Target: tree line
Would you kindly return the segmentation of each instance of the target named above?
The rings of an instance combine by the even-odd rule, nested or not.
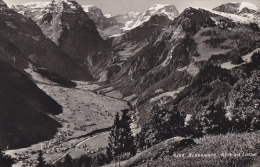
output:
[[[125,109],[126,110],[122,110],[122,115],[120,118],[119,113],[116,113],[114,121],[108,137],[108,145],[104,153],[101,152],[93,155],[84,155],[79,158],[75,159],[72,159],[70,155],[67,155],[64,159],[64,160],[53,165],[46,163],[43,157],[43,152],[39,150],[37,161],[37,167],[92,167],[101,166],[105,164],[110,164],[108,163],[114,162],[116,166],[120,166],[120,162],[121,160],[130,158],[130,157],[135,155],[137,150],[136,147],[136,142],[131,130],[130,123],[131,125],[131,118],[128,114],[129,110]]]

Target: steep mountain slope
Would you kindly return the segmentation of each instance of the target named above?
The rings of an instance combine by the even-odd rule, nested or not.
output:
[[[1,59],[7,62],[15,67],[16,67],[21,70],[22,70],[28,67],[30,63],[32,63],[21,51],[20,49],[19,49],[6,38],[0,34],[0,55]]]
[[[124,23],[124,27],[121,28],[121,33],[113,36],[110,36],[109,41],[111,41],[113,50],[112,61],[109,62],[109,66],[111,66],[110,70],[106,70],[109,68],[103,68],[105,71],[98,76],[102,76],[103,81],[110,77],[114,72],[118,72],[118,69],[120,69],[123,62],[132,56],[139,51],[149,43],[153,37],[153,34],[159,34],[179,13],[175,6],[171,5],[162,5],[156,4],[158,5],[154,5],[142,14],[134,13],[128,13],[128,14],[109,17],[107,20],[111,25],[107,29],[112,26],[117,25],[122,26]],[[97,15],[102,16],[100,10]],[[88,11],[91,12],[91,7],[89,7]]]
[[[10,45],[5,45],[7,48],[12,46],[16,48],[16,52],[20,51],[23,56],[22,60],[23,58],[29,64],[36,64],[40,67],[48,68],[49,70],[69,79],[91,79],[91,76],[86,69],[80,67],[69,57],[65,54],[50,40],[44,35],[39,27],[30,19],[22,15],[17,13],[13,10],[9,8],[1,1],[2,3],[0,14],[0,20],[1,26],[0,33],[2,37],[3,43],[10,43]],[[16,57],[16,61],[20,59]],[[25,67],[25,64],[21,65]],[[10,52],[10,57],[12,54]],[[12,49],[10,49],[12,53]]]
[[[235,2],[233,3],[229,3],[221,5],[220,6],[213,9],[213,10],[226,13],[234,14],[245,17],[253,19],[260,19],[260,7],[250,3],[245,2],[237,3],[239,2]]]
[[[106,18],[102,11],[102,10],[93,5],[90,5],[86,6],[82,6],[82,7],[84,10],[88,15],[94,22],[96,26],[99,30],[99,32],[103,30],[109,26],[110,26],[110,21],[109,23],[107,16]]]
[[[0,75],[1,79],[0,84],[0,129],[1,133],[0,138],[0,145],[7,146],[10,148],[19,148],[31,145],[32,144],[49,139],[55,134],[60,124],[55,121],[49,116],[46,114],[58,114],[62,112],[61,106],[48,96],[35,85],[32,81],[28,79],[26,75],[20,72],[16,69],[12,67],[7,63],[0,59]]]
[[[85,11],[95,23],[98,28],[101,35],[105,38],[112,37],[116,37],[124,32],[129,30],[134,29],[140,26],[144,23],[150,20],[151,17],[156,15],[160,16],[164,16],[168,18],[166,19],[173,20],[179,13],[175,6],[171,5],[165,5],[158,4],[154,5],[145,12],[143,13],[139,13],[131,12],[124,14],[115,15],[115,16],[106,17],[100,9],[92,5],[88,6],[82,6]]]
[[[61,50],[67,54],[73,60],[80,66],[87,68],[93,63],[88,61],[88,57],[96,54],[99,52],[106,51],[109,49],[107,44],[100,36],[94,23],[84,11],[82,7],[75,1],[71,0],[53,0],[52,2],[44,4],[41,7],[37,6],[37,3],[33,5],[31,4],[23,6],[19,6],[15,9],[19,12],[33,19],[41,28],[44,34],[50,39],[58,45]]]
[[[113,62],[113,67],[108,72],[109,76],[118,71],[121,67],[125,65],[124,62],[125,62],[139,52],[153,41],[163,30],[166,27],[171,23],[172,19],[178,15],[177,9],[172,5],[154,5],[150,8],[143,14],[134,20],[127,23],[125,27],[128,27],[128,31],[126,28],[123,33],[110,38],[114,52],[118,56]]]
[[[259,49],[260,29],[256,24],[241,21],[234,17],[227,17],[217,12],[202,9],[188,8],[180,15],[166,28],[158,35],[154,35],[153,39],[148,44],[126,61],[122,65],[110,79],[110,85],[122,91],[124,95],[134,97],[132,103],[140,113],[140,123],[147,121],[151,106],[156,105],[167,106],[171,104],[178,104],[178,110],[191,114],[196,113],[210,105],[216,105],[217,103],[226,104],[231,88],[238,77],[230,72],[233,68],[242,66],[244,64],[250,63],[251,55]],[[178,101],[174,101],[177,97]]]

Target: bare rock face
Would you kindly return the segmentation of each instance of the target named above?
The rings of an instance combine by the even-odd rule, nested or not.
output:
[[[13,61],[24,59],[27,63],[22,65],[25,69],[30,64],[40,67],[45,68],[58,74],[66,78],[71,79],[76,79],[91,80],[93,76],[91,76],[86,68],[85,69],[76,64],[74,60],[72,59],[60,49],[57,46],[57,45],[45,36],[35,22],[34,22],[29,18],[22,15],[4,5],[2,5],[0,13],[0,18],[1,28],[0,32],[3,41],[11,43],[8,47],[12,46],[16,48],[17,52],[21,52],[20,53],[23,57],[16,58],[9,56],[9,60],[12,57]]]
[[[76,1],[70,0],[59,1],[53,0],[52,2],[40,4],[36,3],[32,3],[22,6],[18,6],[14,8],[18,12],[23,14],[28,17],[32,18],[39,26],[42,30],[45,35],[50,39],[65,53],[79,66],[87,69],[92,67],[92,63],[89,58],[92,57],[101,52],[107,52],[109,48],[108,44],[102,39],[98,32],[94,22],[92,21],[83,9]],[[108,56],[105,53],[104,56]]]
[[[123,33],[110,37],[109,40],[111,41],[114,52],[118,55],[118,60],[114,61],[114,65],[109,71],[110,76],[116,73],[115,72],[114,69],[121,69],[119,68],[126,69],[124,65],[131,66],[130,68],[129,74],[133,72],[135,68],[135,63],[131,64],[123,64],[131,59],[133,60],[136,54],[137,54],[146,48],[148,48],[150,43],[157,38],[159,34],[163,32],[163,29],[165,29],[179,13],[175,6],[171,5],[160,5],[156,4],[158,5],[154,5],[145,12],[137,17],[132,21],[128,21],[123,29]],[[146,67],[152,62],[156,63],[157,59],[153,55],[149,55],[151,56],[149,60],[147,60],[146,64],[139,68],[142,69],[138,75],[143,75],[146,70],[151,67]],[[124,73],[119,73],[119,79]],[[140,54],[140,57],[137,59],[142,59]]]
[[[103,30],[109,26],[110,26],[110,24],[107,17],[106,18],[102,11],[102,10],[96,7],[97,6],[90,5],[88,6],[82,6],[84,10],[88,15],[94,22],[96,26],[99,30]]]
[[[69,55],[75,60],[76,60],[78,64],[83,65],[88,65],[88,56],[91,56],[96,54],[99,52],[107,51],[108,50],[108,46],[106,42],[100,36],[94,23],[83,10],[80,6],[80,8],[74,8],[70,7],[75,10],[73,13],[65,11],[61,12],[61,18],[63,26],[63,31],[60,37],[60,43],[59,45],[62,50]],[[75,5],[74,3],[71,4]]]

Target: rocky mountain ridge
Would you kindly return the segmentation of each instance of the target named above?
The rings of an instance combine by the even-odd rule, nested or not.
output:
[[[168,17],[168,19],[173,20],[179,15],[179,13],[177,9],[174,5],[167,5],[155,4],[145,12],[137,18],[135,20],[127,22],[126,26],[122,29],[124,29],[124,31],[128,31],[140,26],[145,22],[149,21],[150,18],[155,15],[164,16]]]
[[[90,6],[83,6],[83,7],[85,11],[95,23],[98,29],[101,36],[105,39],[106,39],[114,35],[119,34],[123,32],[123,29],[121,28],[125,27],[125,24],[130,21],[133,20],[141,14],[139,13],[131,12],[129,13],[116,15],[114,16],[107,17],[103,14],[102,10],[92,5],[88,5]]]
[[[16,14],[12,9],[14,15],[31,23],[33,28],[37,25],[28,18],[33,19],[41,28],[29,30],[40,34],[41,29],[48,38],[43,38],[54,48],[60,50],[68,55],[70,61],[74,61],[76,65],[91,72],[87,73],[97,79],[109,90],[120,90],[124,98],[128,100],[138,118],[138,123],[142,128],[141,134],[147,138],[145,145],[152,145],[161,140],[155,138],[153,133],[153,120],[165,114],[166,116],[159,119],[168,123],[165,118],[173,112],[186,113],[185,123],[196,120],[194,124],[199,120],[207,125],[200,133],[216,133],[224,128],[209,119],[220,113],[223,120],[229,119],[234,127],[231,131],[252,131],[260,127],[257,121],[259,117],[259,99],[257,83],[259,79],[259,66],[260,30],[257,16],[258,8],[244,3],[233,3],[218,7],[213,10],[209,10],[198,8],[187,8],[180,15],[174,5],[155,5],[143,14],[134,14],[130,18],[129,15],[105,17],[101,10],[93,6],[81,7],[76,1],[53,1],[44,7],[37,3],[18,7],[15,10],[22,14]],[[4,60],[11,64],[17,60],[22,68],[30,63],[38,64],[41,59],[37,62],[37,56],[33,55],[27,57],[28,47],[22,51],[23,45],[19,44],[20,40],[16,41],[9,31],[18,26],[15,22],[7,20],[0,32],[0,38],[4,41],[8,39],[11,43],[8,47],[2,44],[4,51],[0,50],[4,54],[9,52],[11,56],[2,56]],[[107,36],[105,32],[111,26],[122,32],[104,41],[99,34],[103,32]],[[237,120],[246,125],[244,129],[235,124]],[[249,108],[251,112],[245,112],[245,105]],[[37,35],[29,35],[37,41]],[[206,124],[213,122],[212,128]],[[4,31],[5,27],[9,27],[8,31]],[[164,114],[158,114],[161,109]],[[5,20],[4,16],[0,20]],[[36,45],[40,43],[32,43]]]
[[[12,60],[18,66],[22,66],[15,60],[23,59],[24,63],[23,64],[23,69],[27,68],[30,65],[34,66],[37,68],[48,68],[49,70],[69,79],[81,79],[91,77],[86,69],[80,67],[66,54],[59,48],[49,39],[44,35],[39,27],[31,19],[20,14],[11,9],[6,6],[2,6],[0,14],[1,28],[1,35],[5,40],[7,42],[11,43],[8,47],[12,46],[16,48],[16,52],[20,52],[21,57],[16,56],[15,58],[11,56],[12,52],[9,57],[9,61]],[[4,49],[7,50],[14,52],[9,49]],[[58,64],[55,62],[59,62]]]
[[[75,1],[57,1],[53,0],[52,2],[39,5],[38,3],[30,3],[24,6],[21,5],[14,8],[17,11],[34,20],[48,38],[55,42],[58,47],[65,53],[79,66],[85,69],[87,72],[94,62],[91,57],[101,52],[109,51],[108,45],[100,36],[94,23],[84,11],[81,5],[80,5]],[[94,78],[89,73],[88,71],[89,79],[90,80]]]
[[[115,75],[110,78],[110,84],[124,93],[124,96],[132,97],[132,104],[137,107],[140,114],[141,122],[145,120],[149,114],[150,107],[154,104],[158,104],[166,107],[172,103],[183,92],[192,93],[192,86],[198,76],[203,73],[203,69],[207,71],[218,71],[219,66],[227,70],[216,75],[231,75],[228,72],[237,66],[231,66],[235,59],[241,58],[244,64],[250,63],[248,58],[258,51],[253,51],[259,47],[259,30],[258,26],[252,23],[246,23],[231,17],[225,17],[226,15],[213,12],[210,10],[192,8],[188,8],[181,14],[166,28],[156,36],[143,48],[122,64],[122,68]],[[179,110],[191,114],[200,109],[202,103],[197,100],[203,98],[201,93],[195,101],[189,100],[186,102],[179,102]],[[221,85],[226,84],[225,80],[219,82],[215,82],[215,87],[222,88],[218,90],[212,89],[212,91],[227,92]],[[211,100],[205,103],[210,104],[219,98],[227,98],[228,94],[223,96],[214,94]],[[199,108],[189,108],[194,105]],[[211,95],[209,94],[205,96],[208,99]],[[214,65],[212,67],[206,65],[208,64]],[[232,88],[232,83],[228,83]],[[216,81],[216,78],[210,81]],[[200,80],[199,85],[203,83]],[[194,104],[196,101],[197,105]]]
[[[256,5],[246,2],[240,2],[242,3],[236,2],[232,3],[229,3],[221,5],[220,6],[213,9],[213,10],[226,13],[234,14],[245,17],[257,20],[260,18],[260,7]]]

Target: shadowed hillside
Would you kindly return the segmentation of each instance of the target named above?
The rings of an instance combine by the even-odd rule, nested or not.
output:
[[[9,65],[1,60],[0,61],[0,127],[1,134],[0,137],[0,144],[5,146],[9,145],[9,148],[19,148],[31,145],[40,141],[46,140],[56,133],[57,128],[61,125],[55,121],[46,114],[58,114],[62,112],[61,106],[48,96],[42,91],[31,81],[26,77],[26,75],[13,68]]]

